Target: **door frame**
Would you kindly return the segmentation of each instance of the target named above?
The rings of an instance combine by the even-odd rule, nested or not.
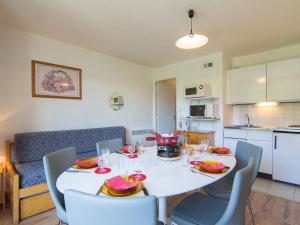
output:
[[[158,123],[158,115],[157,117],[158,111],[158,106],[157,108],[158,102],[158,82],[161,82],[169,80],[175,80],[175,114],[174,116],[175,130],[177,126],[177,81],[176,77],[173,77],[171,78],[160,80],[155,81],[155,113],[154,117],[155,121],[155,131],[157,131]]]

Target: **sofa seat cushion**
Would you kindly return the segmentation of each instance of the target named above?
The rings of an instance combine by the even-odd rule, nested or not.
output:
[[[36,162],[21,163],[15,164],[15,168],[17,172],[20,176],[20,188],[25,188],[44,183],[46,183],[46,179],[44,171],[43,162],[44,161],[34,161]],[[77,159],[81,159],[85,158],[96,157],[97,153],[95,149],[94,151],[77,154]]]
[[[38,184],[45,183],[46,183],[46,179],[44,171],[43,162],[44,161],[34,161],[36,162],[31,162],[25,163],[15,164],[15,168],[17,172],[20,176],[20,187],[23,188],[30,187]]]

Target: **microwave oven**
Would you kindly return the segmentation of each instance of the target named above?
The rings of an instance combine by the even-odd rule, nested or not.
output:
[[[191,85],[184,88],[184,97],[187,98],[197,98],[206,97],[211,95],[211,89],[209,85],[205,84],[194,84],[196,85]]]
[[[218,104],[208,103],[206,104],[194,105],[190,105],[190,117],[211,118],[210,119],[218,118],[219,117],[218,108]]]

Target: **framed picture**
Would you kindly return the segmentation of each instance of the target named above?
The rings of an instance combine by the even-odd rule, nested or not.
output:
[[[35,97],[52,98],[75,99],[82,99],[82,74],[81,69],[72,67],[54,64],[33,60],[32,61],[32,96]]]

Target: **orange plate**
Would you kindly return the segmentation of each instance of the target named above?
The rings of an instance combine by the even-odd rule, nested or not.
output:
[[[223,155],[230,154],[231,154],[231,150],[230,149],[226,152],[220,151],[221,148],[219,147],[210,147],[209,150],[214,153],[221,154],[225,154]]]
[[[124,197],[128,196],[133,195],[141,191],[142,189],[142,182],[138,182],[140,183],[134,188],[126,193],[115,193],[115,192],[110,190],[104,183],[101,188],[101,192],[105,194],[106,195],[114,197]]]
[[[199,165],[195,165],[195,166],[194,168],[199,171],[201,172],[210,173],[218,174],[222,173],[226,173],[229,169],[229,168],[230,167],[226,166],[222,169],[213,171],[209,170],[209,171],[200,167]]]
[[[98,166],[97,161],[97,157],[92,157],[94,158],[89,158],[78,160],[76,160],[74,167],[80,169],[86,169],[93,168]]]
[[[222,163],[213,161],[201,161],[196,165],[195,164],[195,168],[196,166],[203,170],[205,171],[214,173],[222,171],[225,167],[226,166]]]

